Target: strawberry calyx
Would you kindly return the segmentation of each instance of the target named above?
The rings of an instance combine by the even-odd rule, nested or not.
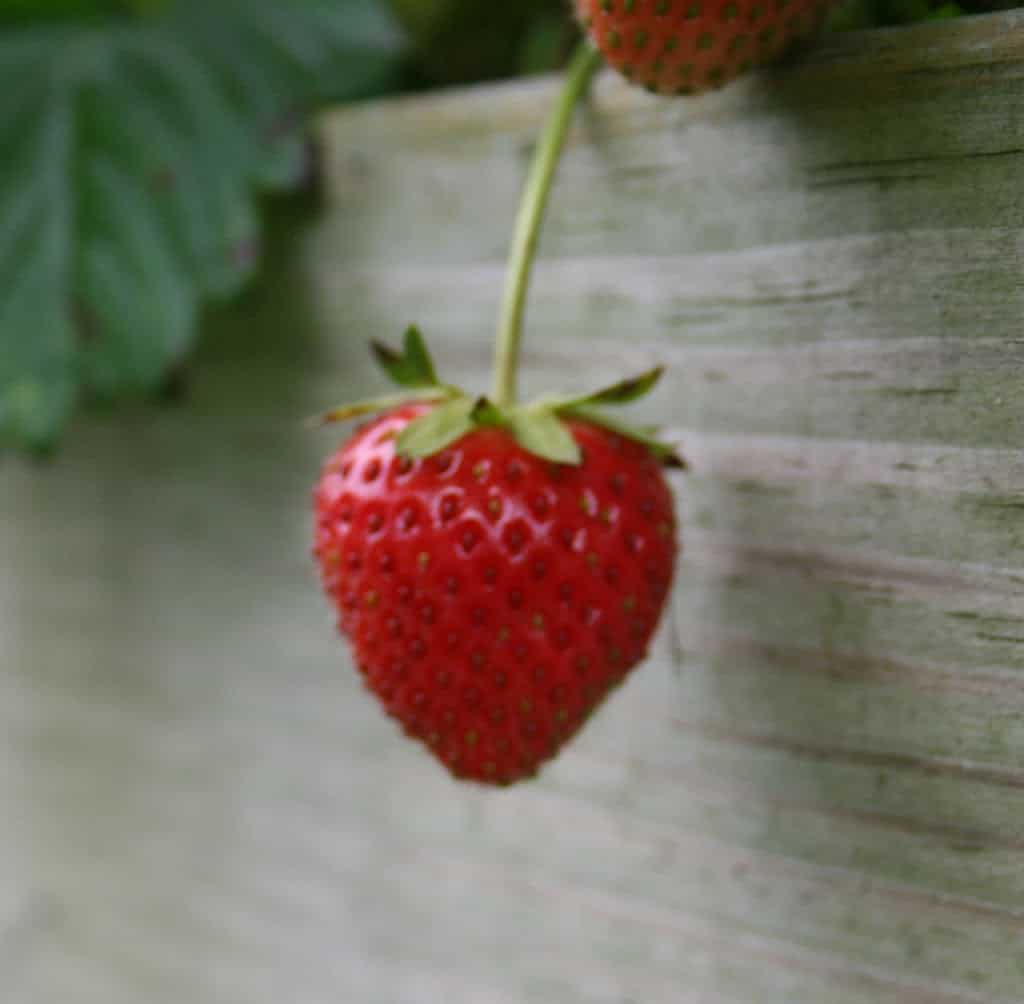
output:
[[[526,297],[540,230],[559,159],[563,151],[574,108],[583,97],[602,60],[600,54],[584,41],[572,59],[561,93],[547,121],[531,165],[515,227],[496,343],[493,392],[489,397],[472,395],[439,379],[423,337],[415,325],[406,329],[401,350],[376,342],[371,345],[377,362],[400,389],[396,393],[344,405],[325,414],[320,423],[331,423],[412,404],[432,405],[401,430],[396,441],[397,452],[412,459],[433,455],[475,429],[490,426],[506,429],[524,450],[554,463],[578,466],[583,462],[582,452],[567,422],[574,419],[600,426],[643,445],[666,466],[685,469],[686,465],[673,446],[662,441],[655,429],[635,426],[606,414],[605,407],[625,405],[649,393],[664,372],[661,366],[590,393],[572,396],[550,396],[520,404],[515,394]]]
[[[415,403],[435,405],[410,423],[399,435],[395,445],[400,454],[414,459],[434,455],[478,427],[504,427],[526,451],[556,463],[579,466],[583,455],[566,422],[571,418],[598,425],[644,445],[667,467],[686,468],[675,447],[661,440],[655,428],[633,425],[605,413],[604,407],[626,405],[648,394],[665,371],[662,365],[588,394],[548,396],[529,402],[500,406],[486,396],[474,395],[440,380],[420,330],[412,325],[406,331],[400,351],[379,342],[372,343],[373,357],[400,391],[339,406],[320,416],[319,424],[330,424]]]

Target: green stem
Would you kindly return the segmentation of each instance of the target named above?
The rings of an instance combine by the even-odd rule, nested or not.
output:
[[[496,351],[493,396],[494,402],[500,409],[515,405],[519,355],[526,298],[541,227],[556,170],[563,150],[573,112],[601,61],[600,54],[584,41],[573,57],[561,95],[546,125],[531,166],[516,223],[499,322]]]

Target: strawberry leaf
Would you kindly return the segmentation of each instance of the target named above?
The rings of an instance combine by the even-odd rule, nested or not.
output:
[[[527,451],[557,463],[579,465],[583,458],[579,447],[568,428],[551,408],[537,405],[515,409],[509,416],[508,421],[515,439]]]
[[[416,458],[429,456],[443,449],[469,432],[475,427],[472,415],[478,403],[473,398],[462,396],[439,405],[426,414],[410,423],[399,435],[396,444],[399,454]]]
[[[156,390],[194,342],[202,299],[230,295],[255,272],[260,230],[255,200],[258,188],[295,184],[305,169],[303,111],[318,100],[347,98],[375,89],[391,71],[401,38],[381,5],[370,0],[220,0],[202,5],[191,0],[166,0],[146,19],[107,15],[18,23],[0,35],[0,290],[0,442],[43,448],[52,444],[80,396],[111,398]]]
[[[433,362],[422,335],[417,327],[411,325],[404,334],[402,352],[397,351],[383,343],[373,341],[371,345],[375,359],[392,381],[400,386],[413,387],[437,387],[439,383]]]

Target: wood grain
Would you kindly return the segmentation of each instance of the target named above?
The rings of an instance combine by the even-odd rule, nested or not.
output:
[[[565,380],[585,386],[662,359],[673,374],[641,413],[668,426],[694,467],[677,485],[686,549],[671,616],[648,663],[538,782],[498,794],[455,786],[380,717],[339,650],[308,561],[308,487],[332,438],[303,432],[300,418],[375,384],[364,343],[421,322],[451,377],[484,387],[505,251],[527,156],[557,84],[549,80],[348,107],[323,121],[329,208],[320,221],[293,229],[267,282],[213,324],[187,400],[180,408],[86,423],[67,452],[47,468],[6,461],[0,476],[0,890],[0,1000],[5,1004],[271,1004],[435,1004],[1021,1004],[1024,975],[1024,363],[1024,13],[1011,13],[826,39],[798,62],[695,101],[658,101],[604,76],[574,130],[555,194],[530,310],[526,382],[535,391]]]

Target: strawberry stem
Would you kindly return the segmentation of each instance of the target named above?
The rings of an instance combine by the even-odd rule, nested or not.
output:
[[[516,223],[499,322],[495,361],[493,399],[498,408],[510,408],[516,403],[519,355],[526,298],[542,222],[556,171],[565,143],[573,112],[601,61],[601,55],[587,43],[582,42],[571,62],[561,94],[546,124],[531,165]]]

